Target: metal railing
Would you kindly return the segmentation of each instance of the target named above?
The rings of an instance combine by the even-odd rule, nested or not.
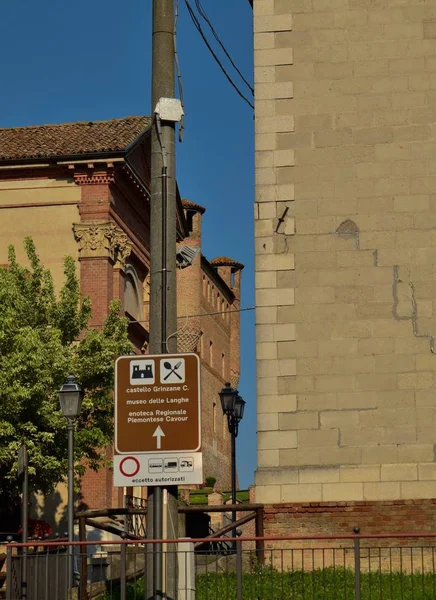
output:
[[[146,537],[146,514],[126,514],[127,524],[127,532],[132,535],[144,538]],[[137,497],[129,495],[124,495],[125,503],[126,508],[142,509],[147,510],[147,499]]]
[[[165,551],[169,543],[177,545],[177,600],[287,600],[436,600],[436,534],[385,534],[361,535],[357,529],[355,534],[339,536],[305,537],[276,537],[262,538],[263,546],[260,561],[258,537],[239,538],[242,559],[238,563],[235,556],[221,553],[199,552],[198,546],[203,540],[131,540],[109,541],[96,546],[96,542],[77,542],[73,544],[76,553],[74,567],[84,560],[88,572],[73,590],[67,591],[68,556],[65,552],[66,542],[33,542],[27,545],[27,590],[22,589],[20,576],[23,563],[22,544],[10,543],[7,547],[7,600],[68,600],[72,598],[106,600],[134,600],[151,599],[147,578],[147,562],[152,556],[151,548],[155,542],[163,544],[162,558],[165,576],[174,577],[174,573],[168,573],[169,553]],[[162,586],[160,597],[169,599],[175,596]],[[91,554],[87,550],[87,545],[98,549]],[[221,538],[209,538],[210,542],[221,542]]]

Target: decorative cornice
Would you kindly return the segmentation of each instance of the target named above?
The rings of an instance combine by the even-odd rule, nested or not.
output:
[[[77,185],[86,185],[109,184],[114,183],[115,180],[114,167],[113,163],[108,163],[105,169],[95,170],[94,163],[89,163],[86,171],[82,170],[78,170],[74,164],[69,165],[69,169],[74,170],[73,176],[74,180]]]
[[[91,222],[77,223],[73,224],[73,230],[76,241],[79,243],[79,259],[88,258],[109,258],[120,268],[124,268],[127,259],[131,252],[132,246],[126,234],[110,221],[102,222],[93,221]]]

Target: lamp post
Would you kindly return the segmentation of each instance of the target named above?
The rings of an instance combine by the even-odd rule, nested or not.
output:
[[[74,436],[75,420],[79,415],[84,394],[82,389],[73,376],[69,376],[66,383],[64,383],[58,393],[63,416],[67,419],[68,435],[68,541],[73,543],[74,537]],[[71,589],[73,582],[73,546],[69,544],[68,549],[68,588]]]
[[[227,418],[229,431],[231,436],[231,488],[232,504],[236,505],[236,440],[238,433],[239,423],[243,417],[245,402],[240,396],[238,391],[232,388],[230,383],[226,383],[224,387],[219,394],[222,408],[224,414]],[[236,511],[232,510],[232,522],[236,522]],[[236,530],[232,529],[232,537],[236,537]]]

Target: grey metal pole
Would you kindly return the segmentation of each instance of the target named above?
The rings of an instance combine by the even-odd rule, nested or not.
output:
[[[74,421],[72,418],[68,418],[68,498],[68,542],[74,542]],[[73,546],[69,544],[68,549],[68,589],[71,589],[73,585],[73,572],[74,568],[73,561]]]
[[[151,148],[150,258],[151,262],[150,284],[151,288],[150,301],[150,353],[177,352],[176,336],[168,339],[169,335],[175,334],[177,329],[176,276],[176,195],[175,162],[175,123],[161,120],[159,137],[156,121],[152,127]],[[174,13],[173,0],[153,0],[153,64],[152,87],[152,108],[153,112],[160,98],[174,98],[175,93],[174,78]]]
[[[236,505],[237,500],[236,495],[236,440],[238,433],[238,422],[235,417],[231,417],[231,426],[229,427],[231,431],[231,451],[232,483],[231,481],[232,489],[232,504]],[[236,552],[236,565],[237,587],[237,600],[242,600],[242,562],[241,543],[237,540],[236,529],[235,527],[232,531],[232,537],[234,538],[233,547]],[[232,522],[235,523],[237,519],[236,511],[232,511]]]
[[[237,540],[236,543],[236,563],[237,585],[237,600],[242,600],[242,554],[241,541]]]
[[[127,552],[127,548],[125,544],[121,544],[120,563],[120,600],[126,600],[126,583],[127,585],[126,576],[127,572],[126,567]],[[129,517],[126,513],[124,520],[123,532],[121,535],[122,540],[126,539],[129,532],[129,528],[128,521]],[[124,506],[127,510],[128,506],[127,496],[124,496]]]
[[[236,503],[236,425],[234,417],[230,417],[229,426],[231,437],[231,490],[232,504],[235,505]],[[232,510],[232,523],[234,524],[236,521],[236,511]],[[235,538],[236,536],[236,531],[235,527],[232,531],[232,537]]]
[[[23,464],[24,470],[23,475],[22,498],[22,542],[25,543],[28,541],[28,508],[29,500],[28,477],[28,468],[27,449],[24,445],[23,452]],[[22,547],[22,566],[21,589],[21,596],[22,600],[27,600],[27,554],[28,552],[27,547]]]
[[[355,568],[354,572],[355,592],[355,600],[361,600],[361,567],[360,544],[360,538],[356,537],[354,540],[354,558]],[[354,527],[353,531],[357,536],[360,532],[360,527]]]
[[[6,551],[7,555],[6,562],[6,600],[12,600],[13,596],[13,585],[12,562],[12,548],[10,544],[12,538],[8,535],[6,542]]]
[[[126,575],[127,571],[126,570],[127,548],[125,544],[121,544],[120,551],[120,600],[126,600],[126,586],[127,582],[126,579]],[[127,537],[125,531],[120,535],[123,542]]]
[[[150,280],[150,354],[177,353],[177,339],[174,335],[177,330],[176,273],[176,190],[175,167],[175,126],[173,122],[161,121],[159,131],[155,120],[152,128],[151,143],[151,191],[150,214],[150,255],[151,259]],[[174,45],[174,0],[153,0],[152,65],[152,109],[153,113],[160,98],[175,98]],[[178,494],[176,485],[167,488],[161,487],[148,487],[147,539],[162,539],[163,517],[163,490],[168,489],[168,538],[178,538]],[[167,561],[167,572],[163,574],[162,543],[153,544],[152,554],[152,570],[147,562],[147,582],[153,581],[152,588],[147,584],[147,597],[162,598],[164,589],[166,598],[177,598],[177,560],[175,548],[170,549]]]

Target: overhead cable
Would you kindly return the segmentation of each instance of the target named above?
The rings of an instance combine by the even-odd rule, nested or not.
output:
[[[202,5],[200,0],[195,0],[196,7],[200,15],[208,25],[212,32],[212,33],[224,52],[233,67],[250,90],[254,96],[254,88],[244,76],[235,63],[226,48],[212,24],[205,11]]]
[[[179,0],[176,0],[175,7],[174,32],[173,36],[174,42],[174,53],[175,63],[177,78],[180,100],[182,108],[184,110],[184,103],[183,86],[180,66],[177,48],[177,29],[179,14]],[[183,114],[180,122],[179,133],[179,141],[182,142],[183,141],[184,127],[184,118]]]
[[[203,31],[200,23],[193,9],[188,0],[184,0],[187,7],[189,14],[194,25],[200,34],[204,42],[215,60],[223,73],[229,82],[241,98],[254,110],[254,105],[250,101],[241,91],[235,83],[222,64],[219,58],[214,51],[206,37]]]
[[[254,306],[250,307],[246,307],[237,309],[231,309],[223,311],[219,311],[202,313],[198,314],[186,315],[177,316],[177,320],[185,319],[198,318],[203,318],[208,316],[219,315],[224,315],[234,313],[239,313],[249,311],[253,311],[257,308]],[[133,324],[137,323],[141,324],[150,322],[147,320],[141,320],[129,319],[129,324]],[[94,323],[89,327],[99,327],[104,325],[104,323]]]

